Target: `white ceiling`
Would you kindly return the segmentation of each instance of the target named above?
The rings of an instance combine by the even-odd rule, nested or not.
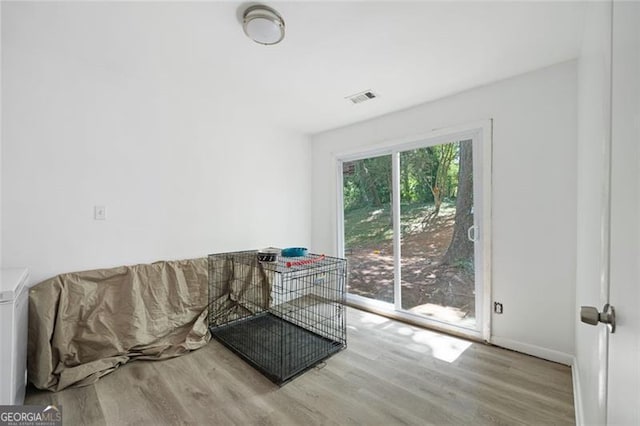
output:
[[[280,45],[264,46],[253,43],[243,33],[238,17],[248,3],[229,2],[55,3],[3,3],[3,43],[19,41],[18,45],[70,60],[131,80],[162,86],[187,102],[205,104],[218,113],[269,121],[275,126],[308,133],[314,133],[370,118],[577,57],[582,33],[583,4],[575,2],[362,2],[265,2],[279,11],[286,21],[286,38]],[[368,89],[375,91],[380,98],[354,106],[343,97]]]

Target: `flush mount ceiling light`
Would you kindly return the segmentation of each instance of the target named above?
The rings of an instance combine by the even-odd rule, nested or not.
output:
[[[246,9],[243,15],[243,28],[246,35],[257,43],[265,45],[271,45],[279,43],[284,37],[285,33],[285,23],[281,16],[273,9],[264,5],[255,5]]]

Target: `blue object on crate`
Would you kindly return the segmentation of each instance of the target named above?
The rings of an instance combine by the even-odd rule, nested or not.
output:
[[[299,257],[306,256],[308,251],[307,248],[297,247],[289,247],[291,248],[286,248],[281,251],[281,255],[284,257]]]

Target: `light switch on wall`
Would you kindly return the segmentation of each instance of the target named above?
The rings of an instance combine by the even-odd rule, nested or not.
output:
[[[94,206],[94,220],[106,220],[106,207],[104,206]]]

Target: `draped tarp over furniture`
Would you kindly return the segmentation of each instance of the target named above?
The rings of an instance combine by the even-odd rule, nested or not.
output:
[[[38,388],[56,391],[72,386],[81,386],[93,383],[126,362],[137,359],[156,360],[178,356],[204,346],[210,339],[207,323],[208,267],[206,258],[179,261],[167,261],[60,275],[36,285],[30,290],[28,368],[29,380]]]

